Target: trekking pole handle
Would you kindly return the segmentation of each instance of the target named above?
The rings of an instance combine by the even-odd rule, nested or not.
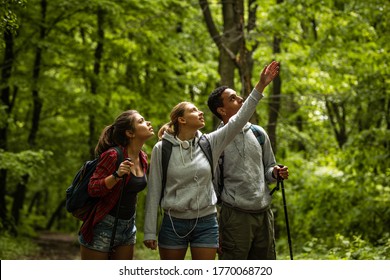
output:
[[[280,176],[279,171],[278,169],[277,180],[279,181],[283,181],[284,179]],[[284,166],[285,165],[279,164],[277,164],[278,167],[283,168]]]
[[[272,196],[274,192],[279,190],[280,188],[279,182],[280,184],[280,181],[283,185],[283,182],[281,181],[285,180],[279,175],[279,171],[276,178],[277,182],[276,188],[275,186],[271,191],[270,194]],[[276,165],[281,168],[282,168],[285,166],[281,164]]]

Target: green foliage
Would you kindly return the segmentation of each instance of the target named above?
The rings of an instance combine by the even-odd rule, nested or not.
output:
[[[10,79],[1,83],[1,90],[9,86],[12,109],[5,104],[6,94],[2,92],[0,128],[8,130],[0,140],[6,142],[6,150],[0,150],[0,170],[6,170],[5,200],[8,217],[13,206],[17,186],[28,175],[24,204],[20,209],[21,219],[17,230],[33,236],[35,230],[45,228],[49,219],[64,199],[65,190],[82,163],[90,157],[90,150],[97,142],[100,131],[125,109],[136,109],[153,124],[155,132],[168,120],[169,112],[174,105],[183,100],[193,101],[205,114],[207,125],[202,132],[212,131],[212,117],[206,105],[207,97],[218,81],[218,51],[208,33],[197,1],[133,1],[67,0],[47,1],[46,19],[42,20],[40,1],[2,1],[0,31],[10,28],[13,35],[13,66]],[[285,183],[294,250],[298,259],[389,259],[390,210],[389,165],[389,58],[389,1],[376,0],[368,5],[362,0],[344,1],[286,0],[279,4],[274,1],[263,1],[257,12],[256,30],[247,35],[248,48],[258,46],[254,53],[254,81],[264,65],[273,59],[281,61],[282,101],[277,127],[277,161],[290,167],[290,178]],[[288,258],[281,192],[274,196],[278,250],[281,258]],[[159,255],[144,249],[142,243],[145,196],[144,192],[139,195],[137,219],[139,258],[152,259]],[[27,142],[33,126],[32,89],[37,89],[42,106],[35,146]],[[50,229],[77,232],[80,223],[63,210]],[[258,107],[261,125],[266,128],[271,86]],[[216,25],[222,31],[221,3],[210,1]],[[33,77],[38,48],[41,52],[40,75],[36,81]],[[103,47],[97,75],[96,49],[99,39]],[[272,44],[275,37],[281,39],[281,53],[273,53]],[[97,11],[103,11],[102,35],[98,36]],[[149,154],[157,139],[147,141],[144,149]],[[0,40],[0,51],[4,57],[4,36]],[[15,242],[7,237],[2,244]],[[6,246],[0,252],[14,251]],[[89,127],[93,115],[94,130]],[[337,137],[344,131],[344,138]]]
[[[11,176],[14,176],[15,178],[19,178],[23,175],[27,174],[30,176],[35,177],[39,176],[39,173],[42,169],[47,163],[48,158],[52,156],[52,152],[43,150],[35,151],[29,150],[25,150],[18,153],[5,152],[4,150],[0,150],[0,169],[9,170]]]
[[[374,246],[368,242],[362,239],[358,236],[354,236],[350,238],[347,238],[337,233],[333,238],[335,243],[330,248],[322,239],[314,238],[311,239],[305,243],[299,253],[295,255],[295,259],[307,259],[330,260],[388,260],[390,257],[390,243],[389,234],[385,235],[383,239],[379,240],[379,244]]]
[[[21,237],[17,238],[11,236],[7,233],[2,233],[0,236],[0,260],[18,260],[22,256],[30,255],[38,250],[38,246],[29,239],[25,237]]]
[[[2,34],[5,30],[7,32],[16,33],[16,31],[19,27],[18,18],[15,11],[17,9],[20,7],[25,7],[27,0],[1,0],[0,4],[0,31]]]
[[[324,258],[375,259],[375,254],[382,259],[389,257],[388,231],[390,233],[390,212],[387,206],[390,199],[390,190],[386,180],[388,175],[384,173],[376,174],[373,170],[376,166],[366,165],[362,166],[362,170],[353,169],[353,163],[343,160],[344,153],[332,153],[327,156],[321,157],[317,156],[315,160],[307,161],[301,157],[288,155],[285,163],[293,175],[285,182],[287,206],[290,223],[290,228],[294,249],[300,257],[318,259]],[[278,237],[285,243],[280,250],[286,253],[287,247],[285,224],[281,194],[280,192],[275,195],[273,204],[275,208]],[[343,246],[345,240],[349,240],[348,246]]]
[[[386,234],[383,239],[379,240],[379,245],[374,248],[367,242],[363,240],[360,236],[354,236],[352,240],[348,240],[348,239],[341,235],[336,235],[336,239],[339,245],[339,246],[331,249],[329,253],[331,259],[342,259],[365,260],[385,260],[390,258],[390,243],[389,234]]]

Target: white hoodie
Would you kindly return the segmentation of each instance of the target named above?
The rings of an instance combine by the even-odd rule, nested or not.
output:
[[[198,131],[194,140],[190,141],[191,145],[187,150],[180,146],[180,140],[166,132],[162,137],[173,144],[172,149],[172,153],[168,164],[166,185],[161,205],[165,212],[173,217],[185,219],[194,219],[216,213],[216,203],[217,201],[212,181],[212,174],[218,165],[218,160],[224,149],[234,138],[241,130],[255,111],[257,103],[264,96],[255,89],[253,90],[241,107],[237,114],[230,119],[228,123],[222,128],[205,135],[210,142],[213,159],[213,170],[198,143],[200,132]],[[152,151],[148,181],[148,190],[146,202],[144,233],[144,240],[156,240],[157,217],[161,194],[162,184],[162,165],[161,158],[162,143],[160,140],[154,147]]]

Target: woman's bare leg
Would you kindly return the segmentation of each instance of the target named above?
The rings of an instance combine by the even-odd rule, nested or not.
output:
[[[115,260],[131,260],[133,259],[134,249],[134,245],[121,245],[123,246],[118,246],[114,248],[112,253],[110,255],[110,259]]]
[[[94,250],[88,248],[82,245],[80,245],[81,260],[107,260],[109,256],[108,253],[101,252]]]
[[[194,260],[215,260],[216,256],[217,248],[191,248],[191,253],[193,261]]]
[[[184,260],[186,254],[187,248],[183,249],[166,249],[159,247],[159,251],[161,260]]]

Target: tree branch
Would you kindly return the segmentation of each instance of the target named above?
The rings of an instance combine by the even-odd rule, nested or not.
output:
[[[207,27],[210,35],[213,40],[219,49],[221,49],[222,45],[222,41],[221,36],[218,31],[213,20],[213,18],[210,11],[209,4],[207,0],[199,0],[199,4],[202,10],[206,24]]]

